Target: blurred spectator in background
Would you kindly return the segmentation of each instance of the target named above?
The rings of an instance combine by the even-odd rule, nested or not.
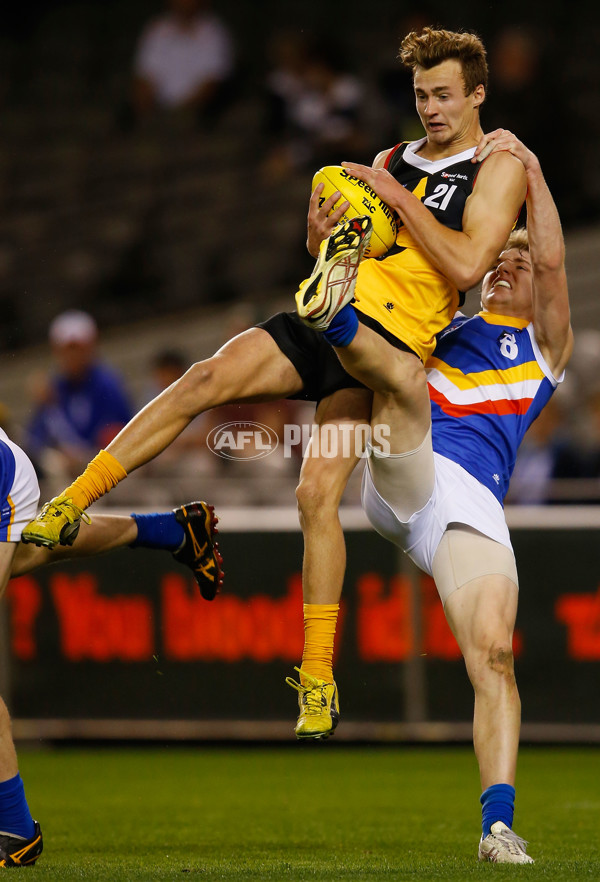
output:
[[[145,466],[143,472],[144,478],[149,477],[168,480],[179,478],[191,479],[199,475],[207,475],[216,473],[216,464],[213,456],[206,446],[206,436],[212,425],[207,414],[200,414],[184,430],[173,443],[156,458]],[[171,348],[158,351],[151,361],[150,368],[150,382],[145,394],[145,405],[182,376],[190,366],[191,362],[183,351]]]
[[[266,176],[277,180],[298,169],[317,169],[323,165],[336,164],[347,158],[364,161],[368,144],[361,129],[360,121],[364,90],[361,81],[347,70],[341,59],[340,52],[329,39],[324,43],[311,44],[296,35],[277,34],[272,42],[273,65],[265,84],[267,113],[266,132],[270,147],[265,167]]]
[[[571,436],[568,416],[561,401],[560,395],[556,395],[543,410],[527,432],[519,450],[506,502],[510,504],[539,505],[550,503],[581,502],[572,483],[563,497],[558,481],[568,482],[586,477],[586,456]]]
[[[212,448],[209,453],[219,477],[216,496],[230,505],[292,504],[294,500],[294,490],[298,478],[303,452],[299,443],[286,447],[286,426],[295,426],[303,422],[311,423],[315,405],[296,400],[281,399],[270,402],[243,401],[214,408],[203,415],[207,442]],[[265,428],[279,440],[275,449],[266,456],[262,456],[262,448],[257,448],[255,443],[264,444],[264,437],[256,436],[231,448],[227,447],[218,454],[214,452],[214,442],[222,428],[228,426],[234,440],[238,440],[237,431],[252,430],[255,424]],[[225,343],[254,325],[257,319],[256,311],[248,304],[238,304],[230,310],[223,327],[222,340]]]
[[[150,367],[150,382],[145,394],[144,404],[150,401],[182,376],[191,364],[185,353],[177,349],[162,349],[153,357]]]
[[[597,382],[588,392],[584,407],[583,427],[584,431],[581,446],[584,461],[583,476],[589,479],[600,479],[600,386]],[[592,491],[595,495],[594,502],[600,502],[600,484],[596,483]]]
[[[514,132],[540,159],[545,175],[562,215],[562,200],[565,189],[570,189],[573,176],[561,152],[555,149],[557,126],[564,137],[554,104],[549,111],[549,97],[558,95],[557,76],[561,75],[556,63],[556,53],[546,53],[546,42],[541,32],[525,25],[507,25],[496,32],[489,44],[490,85],[482,114],[483,131],[491,131],[497,128],[507,128]]]
[[[215,121],[228,104],[232,96],[235,64],[233,42],[228,28],[210,9],[210,0],[168,0],[169,11],[148,24],[140,37],[134,62],[133,109],[136,119],[148,118],[155,110],[187,109],[194,113],[199,123],[209,124]]]
[[[93,317],[83,311],[69,310],[57,316],[50,324],[49,339],[57,368],[55,374],[35,377],[31,385],[34,411],[26,432],[25,447],[44,479],[62,486],[65,480],[75,478],[94,452],[106,446],[131,417],[133,413],[123,380],[118,373],[98,360],[96,348],[98,335],[97,327]]]
[[[386,29],[387,46],[381,46],[380,55],[382,66],[377,73],[376,82],[381,104],[380,135],[377,140],[377,150],[384,146],[392,146],[401,141],[412,141],[423,137],[424,132],[419,118],[415,111],[415,98],[411,72],[402,65],[397,58],[399,45],[406,35],[412,32],[421,32],[425,26],[431,26],[436,18],[423,4],[420,9],[401,16],[399,21],[395,16]]]
[[[590,398],[589,407],[593,430],[593,447],[590,459],[590,476],[596,478],[600,478],[600,388],[598,388]]]

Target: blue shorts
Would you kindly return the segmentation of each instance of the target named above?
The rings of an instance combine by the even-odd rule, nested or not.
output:
[[[33,465],[22,449],[10,440],[4,431],[0,428],[0,542],[19,542],[24,527],[36,516],[39,499],[39,485]]]

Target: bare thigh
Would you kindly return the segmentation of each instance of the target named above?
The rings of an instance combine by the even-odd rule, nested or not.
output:
[[[360,459],[363,449],[363,441],[369,428],[372,399],[372,394],[368,389],[350,388],[337,391],[319,403],[315,417],[315,427],[303,460],[300,476],[299,499],[302,499],[302,491],[310,487],[310,498],[327,496],[329,503],[337,508],[349,478]],[[324,455],[328,450],[335,451],[335,456]]]
[[[260,328],[251,328],[228,341],[217,351],[213,357],[192,367],[189,371],[206,366],[211,375],[215,400],[212,406],[240,401],[256,401],[275,400],[288,397],[302,391],[303,382],[292,362],[285,356],[269,333]]]
[[[169,446],[195,417],[216,406],[241,401],[268,401],[288,397],[301,391],[303,387],[302,379],[290,361],[281,351],[269,333],[259,328],[252,328],[230,340],[211,358],[195,364],[178,380],[143,408],[116,437],[107,448],[128,473],[148,462]]]
[[[490,647],[497,645],[511,646],[516,617],[518,601],[518,589],[515,583],[505,575],[491,574],[471,580],[448,596],[444,609],[447,620],[466,659],[470,658],[472,652],[488,652]]]

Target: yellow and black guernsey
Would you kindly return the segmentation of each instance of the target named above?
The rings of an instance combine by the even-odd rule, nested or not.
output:
[[[449,324],[465,296],[434,266],[418,247],[406,228],[400,222],[396,243],[382,257],[364,260],[359,267],[354,304],[362,320],[395,345],[406,346],[425,361],[434,349],[436,335]],[[414,142],[397,145],[388,156],[385,168],[405,187],[421,200],[441,224],[452,229],[461,230],[465,204],[473,189],[477,173],[482,165],[471,163],[475,147],[455,155],[434,161],[423,158],[418,153],[426,139]]]

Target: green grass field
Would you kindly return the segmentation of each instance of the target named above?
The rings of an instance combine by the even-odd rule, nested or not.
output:
[[[478,776],[472,752],[466,748],[354,748],[330,743],[267,748],[178,748],[21,751],[20,763],[32,812],[42,823],[46,851],[34,869],[22,872],[39,882],[43,880],[151,880],[173,879],[338,880],[466,880],[526,876],[550,880],[600,879],[600,749],[523,749],[520,760],[515,829],[531,841],[529,851],[536,860],[535,866],[515,867],[477,863],[476,857],[480,818]]]

